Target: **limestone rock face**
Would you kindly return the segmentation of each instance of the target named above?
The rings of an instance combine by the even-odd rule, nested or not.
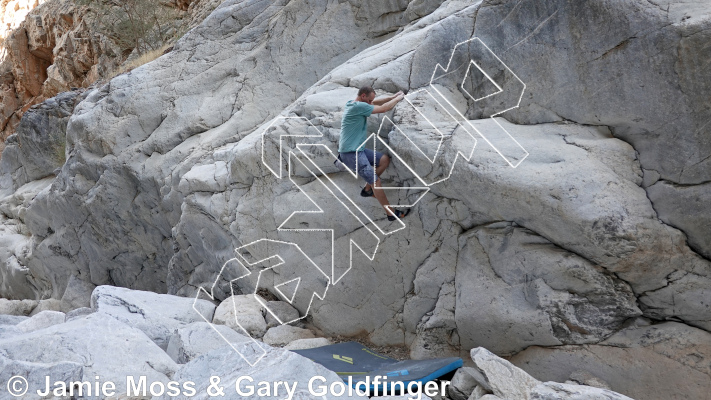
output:
[[[326,299],[296,309],[326,335],[359,335],[379,345],[409,346],[413,358],[463,354],[482,345],[541,380],[603,382],[615,391],[638,398],[672,397],[667,369],[682,383],[677,397],[696,398],[707,391],[709,356],[703,349],[711,329],[711,265],[708,252],[708,120],[707,27],[711,21],[708,4],[670,1],[592,0],[587,2],[514,0],[460,1],[226,1],[161,58],[84,93],[66,123],[66,160],[55,177],[23,182],[41,175],[8,168],[13,193],[0,201],[0,288],[5,298],[62,299],[74,278],[95,285],[111,285],[194,298],[198,288],[208,289],[221,304],[212,322],[228,325],[237,318],[229,296],[254,292],[256,276],[238,279],[243,270],[222,267],[236,256],[233,250],[265,238],[295,243],[322,270],[352,265],[346,276],[329,287]],[[375,200],[357,196],[362,183],[332,167],[326,150],[310,150],[302,157],[327,161],[323,170],[383,232],[371,237],[359,221],[287,154],[302,139],[284,139],[284,152],[266,160],[289,165],[292,179],[277,179],[262,158],[262,135],[279,115],[302,118],[323,134],[319,143],[336,150],[343,107],[361,85],[371,85],[383,96],[409,89],[408,97],[390,112],[369,118],[368,131],[377,134],[376,147],[391,154],[394,161],[382,177],[394,204],[414,203],[419,185],[429,189],[394,234]],[[528,86],[518,108],[487,118],[517,103],[516,78],[502,66],[490,76],[507,91],[479,100],[470,98],[456,73],[442,75],[430,86],[433,72],[459,50],[457,61],[482,58],[481,45],[456,46],[478,36]],[[602,391],[541,383],[522,373],[513,383],[498,375],[499,397],[520,396],[598,396]],[[505,129],[529,155],[514,169],[483,139]],[[261,307],[244,307],[255,320],[248,333],[258,337],[268,329]],[[294,224],[281,225],[295,210],[324,211],[321,221],[302,216]],[[423,89],[444,93],[449,105],[426,100]],[[634,372],[617,378],[597,358]],[[45,162],[17,161],[26,170],[49,171]],[[164,323],[162,331],[148,336],[165,344],[173,331]],[[260,260],[275,256],[271,248],[256,248],[250,255]],[[208,374],[199,356],[184,366]],[[641,368],[626,361],[636,356],[653,360]],[[363,245],[349,265],[351,239]],[[485,97],[488,82],[468,88]],[[647,340],[655,329],[665,332],[653,345]],[[487,355],[499,373],[510,367]],[[285,133],[299,134],[298,126],[282,125]],[[455,123],[447,107],[463,111]],[[319,274],[313,269],[300,277],[306,281]],[[227,364],[229,354],[209,356]],[[476,147],[466,130],[478,131]],[[495,387],[487,380],[476,387]]]
[[[711,203],[702,200],[709,197],[711,174],[710,114],[711,84],[703,76],[703,60],[711,57],[711,49],[701,46],[711,38],[711,7],[706,3],[666,0],[659,2],[641,2],[621,0],[596,1],[591,4],[561,0],[542,5],[535,1],[485,1],[478,14],[474,35],[482,39],[510,65],[520,65],[516,72],[530,89],[523,99],[520,108],[509,113],[509,120],[525,124],[565,120],[586,124],[609,126],[615,135],[633,145],[638,153],[642,168],[656,176],[648,191],[661,220],[685,232],[692,248],[709,258],[710,229],[706,219],[695,215],[711,215]],[[672,107],[663,99],[674,99]],[[504,20],[517,23],[500,23]]]
[[[25,112],[33,105],[70,89],[86,87],[107,76],[127,59],[118,45],[99,31],[95,15],[85,7],[78,6],[74,0],[4,0],[0,5],[0,30],[0,37],[4,38],[0,60],[0,138],[3,140],[14,132]],[[180,10],[187,29],[192,28],[200,22],[219,4],[220,0],[177,0],[171,5]]]

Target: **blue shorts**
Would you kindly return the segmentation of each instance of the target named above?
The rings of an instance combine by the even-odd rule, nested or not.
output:
[[[373,167],[377,168],[380,164],[380,161],[383,155],[382,153],[375,151],[366,148],[358,152],[353,152],[339,153],[340,161],[353,171],[357,171],[357,174],[364,179],[367,183],[371,184],[375,183],[378,178]],[[357,169],[356,166],[356,154],[357,156]]]

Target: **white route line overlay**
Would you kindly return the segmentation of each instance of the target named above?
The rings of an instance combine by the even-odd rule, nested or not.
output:
[[[297,244],[289,242],[267,239],[260,239],[246,245],[236,248],[234,253],[238,254],[243,261],[236,258],[230,259],[224,263],[222,267],[210,289],[210,294],[202,287],[199,288],[192,307],[228,345],[242,357],[250,366],[254,366],[258,362],[266,355],[266,350],[261,346],[261,342],[252,337],[250,333],[240,324],[237,315],[236,303],[233,296],[235,295],[232,283],[238,280],[246,277],[252,275],[252,271],[245,267],[243,262],[251,266],[255,266],[269,260],[274,259],[279,261],[273,265],[259,271],[257,280],[253,294],[256,300],[278,321],[280,325],[287,324],[300,320],[307,316],[313,303],[314,297],[316,297],[320,300],[324,300],[330,286],[330,277],[325,273],[314,263],[312,259],[305,254]],[[289,321],[283,321],[271,310],[263,299],[257,293],[261,276],[265,272],[286,263],[281,256],[277,254],[250,263],[240,254],[239,250],[264,241],[289,245],[294,246],[325,278],[327,282],[324,294],[321,296],[314,292],[311,297],[308,307],[304,315]],[[196,307],[197,302],[200,298],[201,293],[207,295],[211,300],[215,300],[214,293],[214,289],[222,276],[227,265],[234,261],[247,272],[229,281],[233,308],[235,318],[235,322],[245,336],[249,337],[262,352],[255,360],[242,352],[236,347],[216,329],[215,325],[212,321],[207,319]],[[298,289],[300,282],[300,277],[277,285],[281,286],[297,280],[297,286],[291,299],[279,291],[287,300],[291,304]]]
[[[334,229],[310,228],[289,229],[284,227],[291,219],[294,216],[300,214],[319,214],[324,213],[323,209],[312,198],[300,185],[289,176],[290,181],[315,205],[318,210],[304,211],[293,211],[277,228],[278,231],[317,231],[330,232],[331,236],[331,262],[332,284],[336,284],[352,268],[353,252],[353,246],[357,247],[370,261],[373,261],[379,247],[381,241],[379,237],[372,232],[356,213],[347,206],[312,170],[297,157],[293,157],[312,174],[312,175],[339,203],[345,207],[358,222],[365,228],[368,233],[374,237],[377,243],[372,255],[368,253],[356,242],[352,239],[349,239],[349,246],[350,250],[349,259],[349,268],[340,276],[336,278],[335,249]],[[298,150],[313,164],[313,162],[303,150],[300,145],[297,145]],[[294,171],[291,165],[292,155],[297,155],[290,150],[289,157],[290,171]],[[324,145],[314,145],[317,146],[322,146],[333,155],[330,149]],[[342,192],[340,188],[334,184],[337,189]]]
[[[446,69],[439,63],[436,65],[430,80],[430,86],[451,108],[456,111],[460,119],[464,121],[502,157],[512,168],[516,168],[530,154],[494,117],[511,110],[519,107],[527,85],[477,36],[468,40],[458,43],[454,48],[447,63]],[[434,84],[434,81],[439,69],[446,74],[451,65],[452,60],[458,47],[474,41],[477,41],[487,49],[523,86],[521,93],[515,106],[506,109],[495,113],[489,117],[505,132],[509,139],[513,141],[526,155],[514,164],[492,143],[447,99],[445,95],[440,92]],[[502,90],[475,100],[464,88],[460,83],[461,89],[467,93],[475,102],[502,92]],[[501,87],[495,82],[472,60],[469,61],[483,72],[485,76],[499,88]]]
[[[494,53],[477,36],[475,38],[456,44],[445,69],[438,63],[433,72],[430,82],[430,87],[459,115],[453,116],[433,94],[425,89],[421,89],[440,105],[471,137],[474,141],[474,146],[468,155],[458,150],[447,177],[432,183],[428,184],[386,143],[378,136],[381,143],[406,166],[416,179],[422,183],[423,187],[385,187],[381,189],[423,189],[424,193],[411,205],[399,205],[399,207],[411,207],[418,203],[429,190],[430,186],[450,178],[457,160],[460,154],[466,161],[470,161],[476,146],[476,139],[466,127],[461,123],[462,119],[499,154],[512,168],[516,168],[529,154],[494,117],[508,111],[519,107],[526,87],[525,83]],[[234,250],[251,267],[271,259],[277,259],[278,263],[260,271],[255,286],[254,296],[280,324],[287,324],[306,317],[315,297],[323,301],[327,293],[329,286],[336,283],[341,279],[352,269],[353,253],[353,247],[356,247],[372,262],[380,244],[380,239],[320,178],[310,167],[294,156],[301,164],[355,217],[368,232],[374,236],[377,242],[372,256],[362,249],[354,240],[350,239],[350,261],[349,268],[337,279],[332,280],[313,260],[306,255],[296,243],[265,239],[261,239]],[[516,105],[489,116],[508,136],[515,143],[525,152],[525,156],[514,165],[473,125],[457,109],[433,84],[438,68],[447,72],[458,46],[474,41],[478,41],[523,85],[523,89]],[[286,263],[278,254],[250,263],[239,253],[240,249],[262,241],[269,241],[294,246],[325,278],[329,282],[322,296],[314,292],[311,297],[308,308],[303,316],[290,321],[283,321],[267,307],[265,301],[256,293],[259,288],[259,282],[263,272]],[[262,131],[262,162],[277,179],[282,179],[283,153],[283,143],[284,137],[301,137],[308,138],[323,137],[320,131],[304,117],[290,117],[278,116]],[[274,171],[265,160],[265,134],[279,119],[297,118],[302,119],[314,128],[318,134],[310,135],[279,135],[279,171]],[[464,79],[460,85],[461,89],[476,102],[503,92],[502,88],[474,61],[470,60]],[[247,272],[229,281],[231,294],[234,296],[233,282],[253,274],[238,258],[232,258],[223,265],[208,293],[202,286],[198,289],[192,308],[214,329],[216,333],[251,366],[255,365],[266,355],[266,351],[235,318],[235,322],[239,327],[257,346],[263,353],[251,362],[249,357],[241,352],[215,328],[214,324],[200,313],[196,306],[202,292],[214,301],[214,289],[222,275],[228,263],[234,261]],[[472,64],[482,72],[486,78],[494,84],[498,91],[483,97],[476,99],[464,89],[464,83]],[[397,219],[401,227],[393,231],[385,232],[361,209],[352,200],[326,173],[315,163],[302,148],[306,146],[323,146],[333,157],[337,158],[329,148],[322,144],[311,144],[297,143],[296,147],[302,154],[340,193],[344,195],[355,208],[384,235],[392,234],[407,227],[402,221]],[[293,180],[290,173],[289,178],[309,199],[318,209],[318,211],[295,211],[276,229],[287,231],[331,231],[332,263],[332,277],[335,278],[334,244],[334,229],[287,229],[282,226],[295,214],[324,213],[323,209]],[[275,288],[289,303],[293,302],[296,293],[301,282],[299,277],[275,286]],[[431,163],[435,162],[444,138],[443,134],[435,127],[440,136],[440,140],[434,156],[430,159],[398,126],[385,116],[380,126],[381,130],[386,119],[416,147]],[[283,293],[278,287],[288,284],[297,280],[297,286],[291,298]],[[409,104],[428,122],[434,126],[408,99]],[[295,152],[289,151],[289,171],[294,171],[291,167],[291,159]],[[368,140],[372,137],[375,143],[376,134],[371,134],[359,148],[363,147]],[[357,171],[351,171],[347,168],[353,177],[357,178]],[[236,316],[236,304],[233,299],[234,312]],[[387,205],[391,210],[394,205]]]

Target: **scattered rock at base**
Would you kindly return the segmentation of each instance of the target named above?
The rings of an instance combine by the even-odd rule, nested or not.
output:
[[[52,311],[65,312],[70,310],[67,305],[60,300],[56,299],[44,299],[40,300],[36,307],[33,309],[29,315],[31,317],[41,312],[46,311]]]
[[[310,330],[287,325],[279,325],[268,330],[263,338],[264,343],[274,346],[282,346],[300,339],[308,339],[315,338],[315,335]]]
[[[509,362],[480,347],[471,350],[471,357],[475,364],[474,368],[480,372],[496,397],[508,400],[631,400],[631,398],[609,390],[583,385],[566,384],[555,382],[540,382]],[[488,394],[479,398],[493,400]],[[470,398],[476,398],[474,394]]]
[[[267,304],[268,311],[266,313],[267,328],[271,328],[286,323],[296,320],[300,317],[299,311],[286,301],[269,301]],[[272,313],[276,314],[276,318],[273,314]]]
[[[469,399],[476,387],[480,387],[479,382],[484,380],[483,376],[475,368],[467,367],[462,367],[457,370],[451,381],[451,383],[448,389],[448,396],[454,400],[465,400]]]
[[[251,294],[249,295],[234,295],[222,301],[215,311],[214,316],[212,321],[214,324],[225,325],[240,333],[246,333],[253,337],[261,338],[267,330],[267,324],[264,317],[264,306]]]
[[[302,350],[316,348],[331,345],[332,341],[326,338],[307,338],[303,339],[299,339],[292,341],[282,348],[286,350]]]

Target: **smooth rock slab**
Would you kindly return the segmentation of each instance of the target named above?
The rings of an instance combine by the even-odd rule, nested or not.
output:
[[[44,373],[48,364],[67,363],[75,363],[82,367],[80,376],[81,380],[94,382],[96,374],[104,381],[112,381],[116,383],[116,393],[125,393],[127,376],[132,376],[137,380],[142,376],[146,376],[147,382],[160,382],[167,383],[177,368],[177,364],[142,331],[127,325],[108,315],[101,313],[94,313],[89,316],[10,338],[0,339],[0,356],[19,363],[24,362],[37,366],[38,370]]]
[[[210,324],[205,322],[196,322],[181,328],[177,329],[170,339],[166,351],[169,356],[179,364],[184,364],[201,355],[217,348],[223,348],[227,351],[233,351],[229,344],[234,345],[238,343],[249,342],[253,340],[234,331],[233,329],[223,325]]]
[[[163,349],[167,348],[168,342],[174,331],[190,323],[204,321],[201,314],[209,320],[213,315],[215,307],[211,302],[205,300],[168,295],[111,286],[99,286],[94,290],[91,300],[91,305],[97,312],[109,315],[127,324],[143,331]],[[193,307],[194,302],[200,313],[200,315]]]

